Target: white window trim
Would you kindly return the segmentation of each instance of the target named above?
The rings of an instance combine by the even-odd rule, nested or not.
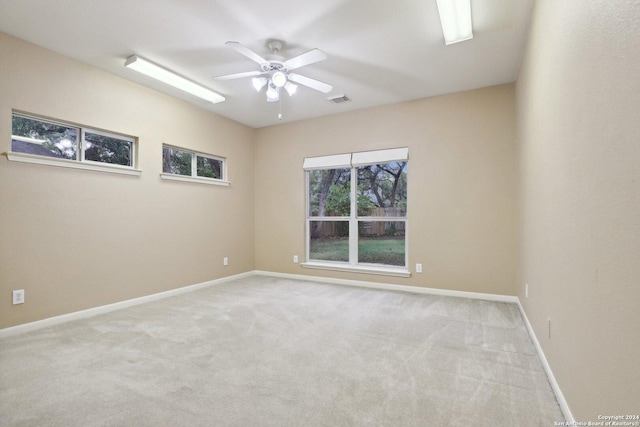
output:
[[[349,168],[351,167],[351,161],[352,153],[344,154],[305,158],[303,162],[303,169],[307,170],[318,169],[326,169]]]
[[[350,168],[360,166],[387,163],[408,161],[408,147],[371,151],[350,153],[315,157],[304,158],[303,165],[303,170],[324,169]]]
[[[366,165],[408,161],[408,147],[400,148],[304,158],[303,167],[305,173],[305,241],[306,261],[300,265],[304,268],[343,271],[401,277],[411,277],[409,266],[409,256],[408,249],[409,237],[405,235],[405,266],[401,267],[358,263],[358,223],[362,221],[404,221],[406,231],[409,217],[387,217],[383,218],[375,217],[361,217],[356,214],[348,217],[310,217],[309,212],[309,176],[308,171],[319,169],[326,169],[347,168],[351,169],[351,183],[357,182],[357,167]],[[349,261],[345,262],[339,261],[327,261],[310,259],[310,221],[343,221],[349,223]],[[351,185],[351,212],[357,212],[357,185]]]
[[[134,138],[109,132],[101,131],[86,127],[80,127],[81,133],[81,138],[80,162],[89,162],[93,164],[104,164],[127,168],[133,168],[137,161],[137,152],[136,139]],[[85,155],[87,142],[86,139],[86,133],[97,135],[99,135],[124,141],[129,141],[131,144],[131,160],[132,166],[119,165],[103,162],[97,162],[92,160],[86,159]]]
[[[160,178],[165,180],[169,180],[195,183],[212,185],[225,186],[230,186],[231,182],[223,180],[212,178],[191,176],[175,174],[165,173],[161,173]]]
[[[77,147],[77,159],[74,160],[9,151],[4,153],[10,161],[16,161],[20,162],[77,169],[119,174],[136,176],[140,176],[142,171],[135,168],[137,160],[137,139],[133,137],[111,132],[102,131],[85,126],[73,124],[62,121],[54,120],[18,111],[12,111],[12,117],[16,116],[38,121],[48,123],[74,128],[78,130],[78,136],[76,141]],[[85,152],[86,148],[85,133],[88,133],[105,136],[131,142],[131,160],[132,166],[93,161],[85,159]],[[12,135],[12,139],[28,142],[42,142],[32,138]]]
[[[361,152],[352,153],[351,165],[354,167],[368,165],[398,162],[408,161],[408,148],[401,148]]]
[[[7,152],[3,154],[11,161],[61,167],[102,172],[117,174],[136,176],[140,176],[142,171],[131,167],[106,163],[88,161],[82,162],[77,160],[61,159],[16,152]]]
[[[226,179],[228,175],[227,164],[227,159],[219,156],[208,154],[177,146],[169,144],[162,144],[163,154],[165,147],[185,152],[192,154],[191,159],[191,167],[192,175],[185,175],[166,173],[164,172],[160,173],[160,179],[196,183],[223,186],[230,186],[231,182]],[[197,157],[202,157],[220,161],[222,162],[222,179],[197,176],[192,174],[197,174]]]
[[[317,261],[310,261],[300,264],[303,268],[350,272],[357,273],[375,274],[377,275],[401,277],[411,277],[411,273],[408,268],[379,267],[374,265],[361,264],[355,265],[344,263],[323,261],[325,262]]]

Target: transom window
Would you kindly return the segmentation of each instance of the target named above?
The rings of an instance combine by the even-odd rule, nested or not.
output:
[[[191,181],[195,182],[216,183],[223,185],[227,185],[226,176],[225,159],[214,155],[206,154],[168,145],[163,145],[163,164],[162,168],[163,172],[162,177],[166,179],[174,179]]]
[[[18,113],[12,113],[12,152],[58,159],[82,162],[93,162],[130,167],[134,166],[135,138],[64,123]]]
[[[378,267],[407,270],[406,232],[407,228],[407,179],[408,149],[397,149],[310,158],[304,159],[307,179],[307,263],[314,264],[340,265],[357,268]]]

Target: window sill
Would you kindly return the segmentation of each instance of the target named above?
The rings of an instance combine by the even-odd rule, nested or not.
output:
[[[404,268],[383,267],[367,266],[355,266],[348,264],[313,262],[307,262],[300,265],[304,268],[327,270],[348,272],[381,275],[388,276],[403,277],[407,278],[412,276],[408,269]]]
[[[76,169],[96,171],[110,173],[138,176],[140,176],[143,171],[125,166],[88,162],[83,162],[72,160],[54,158],[50,158],[43,156],[14,152],[6,152],[7,160],[27,163],[38,164]]]
[[[160,175],[161,179],[185,182],[189,182],[193,183],[213,185],[224,186],[230,186],[231,182],[210,178],[198,177],[179,175],[173,174],[161,173]]]

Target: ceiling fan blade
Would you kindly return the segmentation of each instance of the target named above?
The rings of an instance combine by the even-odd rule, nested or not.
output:
[[[232,48],[241,54],[261,65],[267,63],[268,61],[259,55],[243,45],[238,42],[232,41],[228,41],[224,44]]]
[[[317,62],[324,60],[327,58],[326,54],[318,49],[314,49],[310,51],[297,56],[288,60],[284,63],[286,67],[290,70],[298,68]]]
[[[303,85],[324,93],[329,93],[333,88],[333,86],[317,80],[301,75],[293,73],[289,73],[288,76],[289,80],[290,80]]]
[[[237,73],[226,75],[214,77],[214,79],[219,80],[228,80],[241,78],[261,75],[264,72],[258,71],[249,71],[247,72]]]

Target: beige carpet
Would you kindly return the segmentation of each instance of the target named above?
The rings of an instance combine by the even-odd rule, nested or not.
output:
[[[0,424],[4,426],[493,426],[550,426],[563,418],[516,305],[511,304],[356,288],[257,276],[102,315],[0,340]]]

